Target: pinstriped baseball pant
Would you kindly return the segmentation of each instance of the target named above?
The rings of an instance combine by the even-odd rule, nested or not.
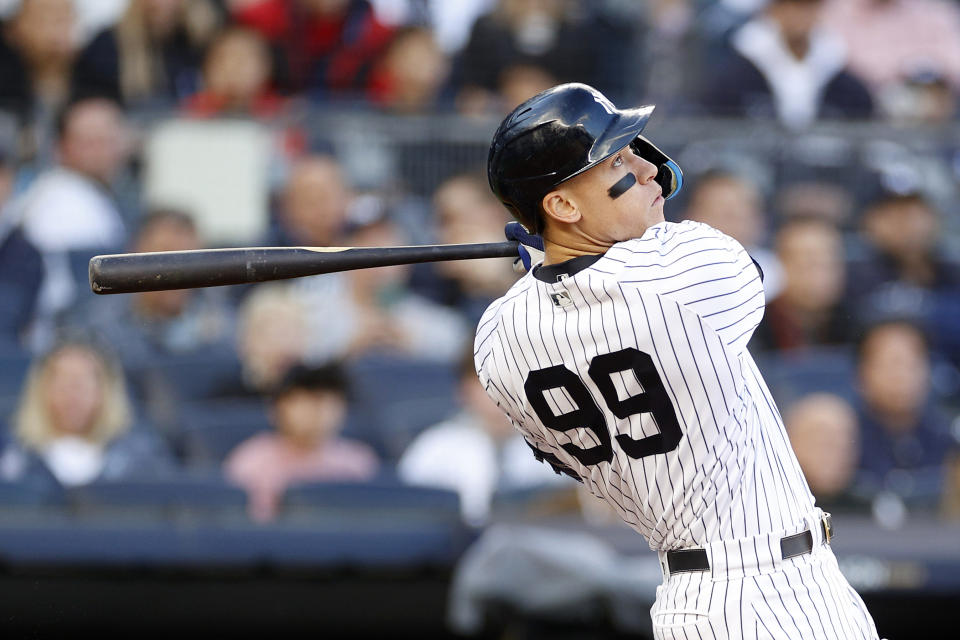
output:
[[[711,571],[679,573],[667,576],[657,591],[657,599],[651,610],[654,634],[656,640],[719,640],[733,639],[756,640],[877,640],[878,636],[873,620],[860,598],[841,573],[832,550],[817,535],[812,552],[784,560],[777,557],[771,562],[771,554],[757,553],[764,546],[755,539],[711,546]],[[661,554],[661,564],[665,569],[665,554]]]

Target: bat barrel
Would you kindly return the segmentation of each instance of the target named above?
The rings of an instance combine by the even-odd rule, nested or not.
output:
[[[331,248],[271,247],[105,255],[92,258],[89,264],[91,290],[99,294],[125,293],[242,284],[284,279],[362,268],[437,261],[517,256],[516,242],[368,248]]]

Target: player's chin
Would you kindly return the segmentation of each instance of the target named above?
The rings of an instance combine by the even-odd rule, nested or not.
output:
[[[664,221],[664,202],[662,197],[658,197],[651,205],[649,205],[646,211],[645,220],[647,227]]]

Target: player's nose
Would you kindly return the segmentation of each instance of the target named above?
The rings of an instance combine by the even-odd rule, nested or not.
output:
[[[658,172],[657,166],[645,159],[634,153],[630,153],[632,168],[638,180],[642,185],[654,180]]]

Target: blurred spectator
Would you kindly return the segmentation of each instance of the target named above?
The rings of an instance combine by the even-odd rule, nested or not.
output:
[[[944,76],[938,72],[925,69],[921,69],[916,72],[907,75],[902,81],[885,92],[882,97],[884,110],[894,122],[906,124],[946,124],[952,121],[957,114],[958,96],[956,91]]]
[[[315,155],[302,158],[294,164],[280,195],[276,234],[272,241],[277,244],[287,246],[337,246],[343,244],[343,233],[348,212],[353,196],[337,160],[333,156]]]
[[[960,9],[955,2],[940,0],[829,0],[824,12],[825,20],[841,35],[847,45],[849,69],[868,84],[884,105],[896,109],[890,100],[896,101],[901,90],[920,72],[932,73],[944,79],[948,90],[960,91]]]
[[[957,310],[960,306],[960,263],[950,259],[944,247],[940,214],[931,201],[918,191],[909,190],[904,192],[887,191],[867,206],[861,217],[860,252],[850,266],[851,277],[857,284],[856,301],[860,315],[864,319],[891,313],[909,313],[922,322],[935,349],[955,362],[960,364],[960,333],[957,329]]]
[[[256,521],[267,521],[276,517],[283,493],[290,484],[320,481],[363,481],[371,479],[378,470],[379,463],[374,452],[362,443],[341,438],[347,407],[347,379],[339,365],[329,364],[318,368],[308,368],[298,365],[290,368],[272,394],[270,417],[276,431],[257,435],[240,444],[224,462],[224,471],[229,479],[245,488],[249,496],[249,514]]]
[[[532,64],[519,63],[507,66],[500,75],[497,90],[497,94],[501,104],[501,110],[506,112],[530,98],[558,84],[557,80],[546,68]]]
[[[72,66],[75,53],[75,43],[73,33],[75,17],[71,0],[21,0],[16,12],[6,22],[0,42],[0,77],[4,78],[0,86],[0,107],[14,112],[24,121],[32,119],[35,110],[52,115],[69,96]]]
[[[265,37],[273,50],[278,88],[285,93],[309,92],[319,97],[329,93],[362,93],[366,86],[373,63],[382,53],[390,41],[393,31],[378,20],[367,0],[227,0],[226,4],[237,23],[255,29]]]
[[[66,103],[84,98],[96,97],[119,98],[115,83],[105,82],[95,71],[99,63],[97,56],[80,50],[81,8],[74,0],[18,0],[0,35],[0,109],[14,113],[24,127],[19,153],[22,158],[42,165],[50,161],[51,145],[55,116]]]
[[[517,278],[509,260],[468,260],[464,261],[445,261],[421,267],[414,271],[414,287],[433,300],[462,312],[472,324],[478,321],[483,312],[492,301],[504,294]],[[483,178],[473,174],[460,174],[449,178],[440,185],[433,197],[436,227],[436,241],[443,244],[502,241],[504,227],[509,217],[503,206],[492,194]]]
[[[503,73],[519,65],[545,70],[547,74],[561,82],[580,81],[605,89],[600,81],[600,53],[616,47],[604,39],[605,34],[596,21],[590,19],[574,20],[563,0],[500,0],[497,7],[491,14],[480,17],[475,23],[469,40],[459,56],[455,81],[458,87],[457,108],[467,114],[507,112],[515,106],[500,99],[497,94],[503,83]]]
[[[841,40],[821,20],[823,0],[771,0],[763,12],[735,31],[730,40],[731,52],[716,64],[704,93],[703,106],[711,113],[730,116],[776,118],[790,128],[804,128],[820,118],[867,118],[873,111],[872,97],[860,81],[846,71],[846,52]]]
[[[869,500],[854,491],[852,487],[857,468],[859,448],[859,428],[855,411],[845,399],[829,393],[813,393],[798,400],[785,412],[784,421],[791,443],[811,491],[816,499],[817,505],[827,511],[869,510]]]
[[[189,115],[204,117],[223,115],[240,115],[264,118],[277,115],[283,106],[283,99],[273,91],[271,85],[271,59],[266,41],[255,30],[239,27],[232,27],[219,32],[214,38],[206,52],[203,63],[203,89],[186,100],[183,107]]]
[[[12,192],[15,172],[9,148],[0,148],[0,350],[15,350],[26,346],[26,332],[34,313],[43,276],[43,264],[41,255],[34,245],[27,239],[22,228],[18,223],[16,212],[9,202]]]
[[[234,326],[233,315],[223,299],[222,291],[207,289],[181,289],[137,293],[129,295],[92,299],[83,310],[83,323],[90,329],[109,339],[125,367],[142,368],[165,356],[198,353],[227,355],[233,351]],[[202,248],[194,222],[188,214],[174,209],[157,209],[146,215],[130,250],[134,252],[185,251]]]
[[[431,31],[424,27],[408,27],[397,32],[382,58],[375,67],[371,75],[369,97],[374,104],[399,113],[423,113],[436,110],[440,90],[448,74],[449,62],[437,45]]]
[[[83,87],[97,87],[129,105],[155,102],[174,104],[199,90],[202,53],[222,19],[212,0],[130,0],[119,22],[98,33],[81,52],[76,71],[76,84]]]
[[[76,293],[76,285],[68,260],[68,252],[119,248],[126,240],[125,226],[111,187],[127,160],[130,147],[124,114],[114,102],[101,98],[90,98],[67,105],[57,122],[59,165],[39,176],[17,203],[19,215],[27,238],[44,254],[45,274],[38,308],[42,326],[73,303]],[[48,330],[38,326],[36,339],[42,345],[46,339],[42,334]]]
[[[437,43],[445,54],[453,54],[464,46],[476,19],[493,8],[497,0],[457,0],[453,3],[449,0],[370,0],[379,21],[391,27],[410,25],[429,26],[435,36]]]
[[[844,248],[840,232],[829,223],[817,218],[794,218],[784,222],[775,239],[776,254],[783,268],[783,285],[780,294],[772,300],[768,300],[763,322],[759,326],[752,343],[755,348],[770,350],[791,350],[823,345],[841,344],[849,340],[851,320],[844,293],[845,284]]]
[[[957,450],[957,441],[950,435],[949,423],[933,401],[930,384],[931,364],[926,337],[918,326],[903,320],[888,320],[874,324],[863,334],[858,351],[858,368],[860,403],[858,410],[862,433],[859,468],[862,483],[876,492],[888,491],[899,496],[907,505],[930,507],[940,500],[945,470],[944,463],[950,452]]]
[[[455,416],[422,432],[408,447],[398,462],[398,472],[404,482],[450,489],[459,492],[463,517],[469,524],[482,525],[488,518],[494,493],[498,490],[529,488],[563,481],[549,466],[536,460],[521,435],[486,394],[476,374],[473,356],[473,346],[471,342],[459,365],[459,402],[461,409]]]
[[[307,308],[303,301],[288,284],[270,283],[256,286],[244,300],[240,310],[237,334],[237,348],[242,367],[242,384],[222,391],[222,396],[258,396],[266,393],[276,385],[291,366],[303,360],[309,343]]]
[[[76,17],[76,24],[75,31],[79,34],[78,38],[80,43],[87,43],[98,33],[119,21],[130,0],[72,0]],[[11,0],[15,3],[19,0]]]
[[[127,160],[130,149],[124,114],[114,101],[94,97],[69,104],[60,115],[57,125],[59,166],[38,177],[23,198],[23,224],[30,238],[44,251],[119,245],[126,237],[120,213],[110,191],[111,184]]]
[[[116,361],[90,342],[67,338],[34,363],[29,373],[14,421],[16,441],[5,453],[5,466],[14,465],[26,471],[42,464],[65,486],[83,485],[99,479],[111,479],[166,472],[172,469],[172,458],[164,443],[147,427],[134,425],[134,417],[125,388],[122,369]]]
[[[782,268],[773,252],[765,248],[767,226],[762,195],[757,185],[744,176],[721,170],[714,170],[699,176],[694,180],[685,218],[705,223],[736,239],[760,266],[764,277],[763,281],[766,299],[773,299],[779,294],[782,284]]]
[[[796,217],[813,217],[821,219],[843,229],[849,227],[854,201],[853,196],[847,188],[840,184],[814,179],[801,179],[780,186],[775,197],[774,208],[778,217],[785,220]]]
[[[350,358],[373,354],[389,354],[421,359],[452,362],[458,357],[460,347],[469,332],[466,323],[459,315],[410,291],[406,283],[408,267],[404,265],[368,269],[355,269],[342,274],[303,279],[293,285],[308,307],[310,325],[309,358],[317,362],[337,358]],[[382,212],[377,218],[356,223],[348,238],[348,246],[367,247],[399,246],[404,244],[397,226]]]
[[[638,6],[643,5],[648,30],[642,40],[644,77],[641,85],[645,103],[654,103],[671,114],[690,110],[690,103],[703,83],[703,65],[710,58],[706,50],[709,39],[706,32],[710,28],[699,24],[698,3],[693,0],[653,0],[645,3],[629,3]]]
[[[242,118],[260,120],[259,124],[269,131],[271,142],[271,173],[283,175],[291,162],[303,152],[307,144],[306,135],[296,121],[283,118],[287,113],[291,101],[274,91],[272,79],[272,63],[267,43],[256,30],[233,26],[218,32],[206,50],[202,68],[202,89],[182,101],[183,112],[189,116],[199,118]]]
[[[852,265],[851,272],[857,283],[858,294],[865,296],[876,292],[883,286],[892,284],[935,291],[947,291],[960,290],[960,265],[946,259],[940,244],[940,227],[939,214],[932,203],[917,190],[903,193],[887,192],[867,206],[861,217],[862,238],[866,244],[864,257]]]

